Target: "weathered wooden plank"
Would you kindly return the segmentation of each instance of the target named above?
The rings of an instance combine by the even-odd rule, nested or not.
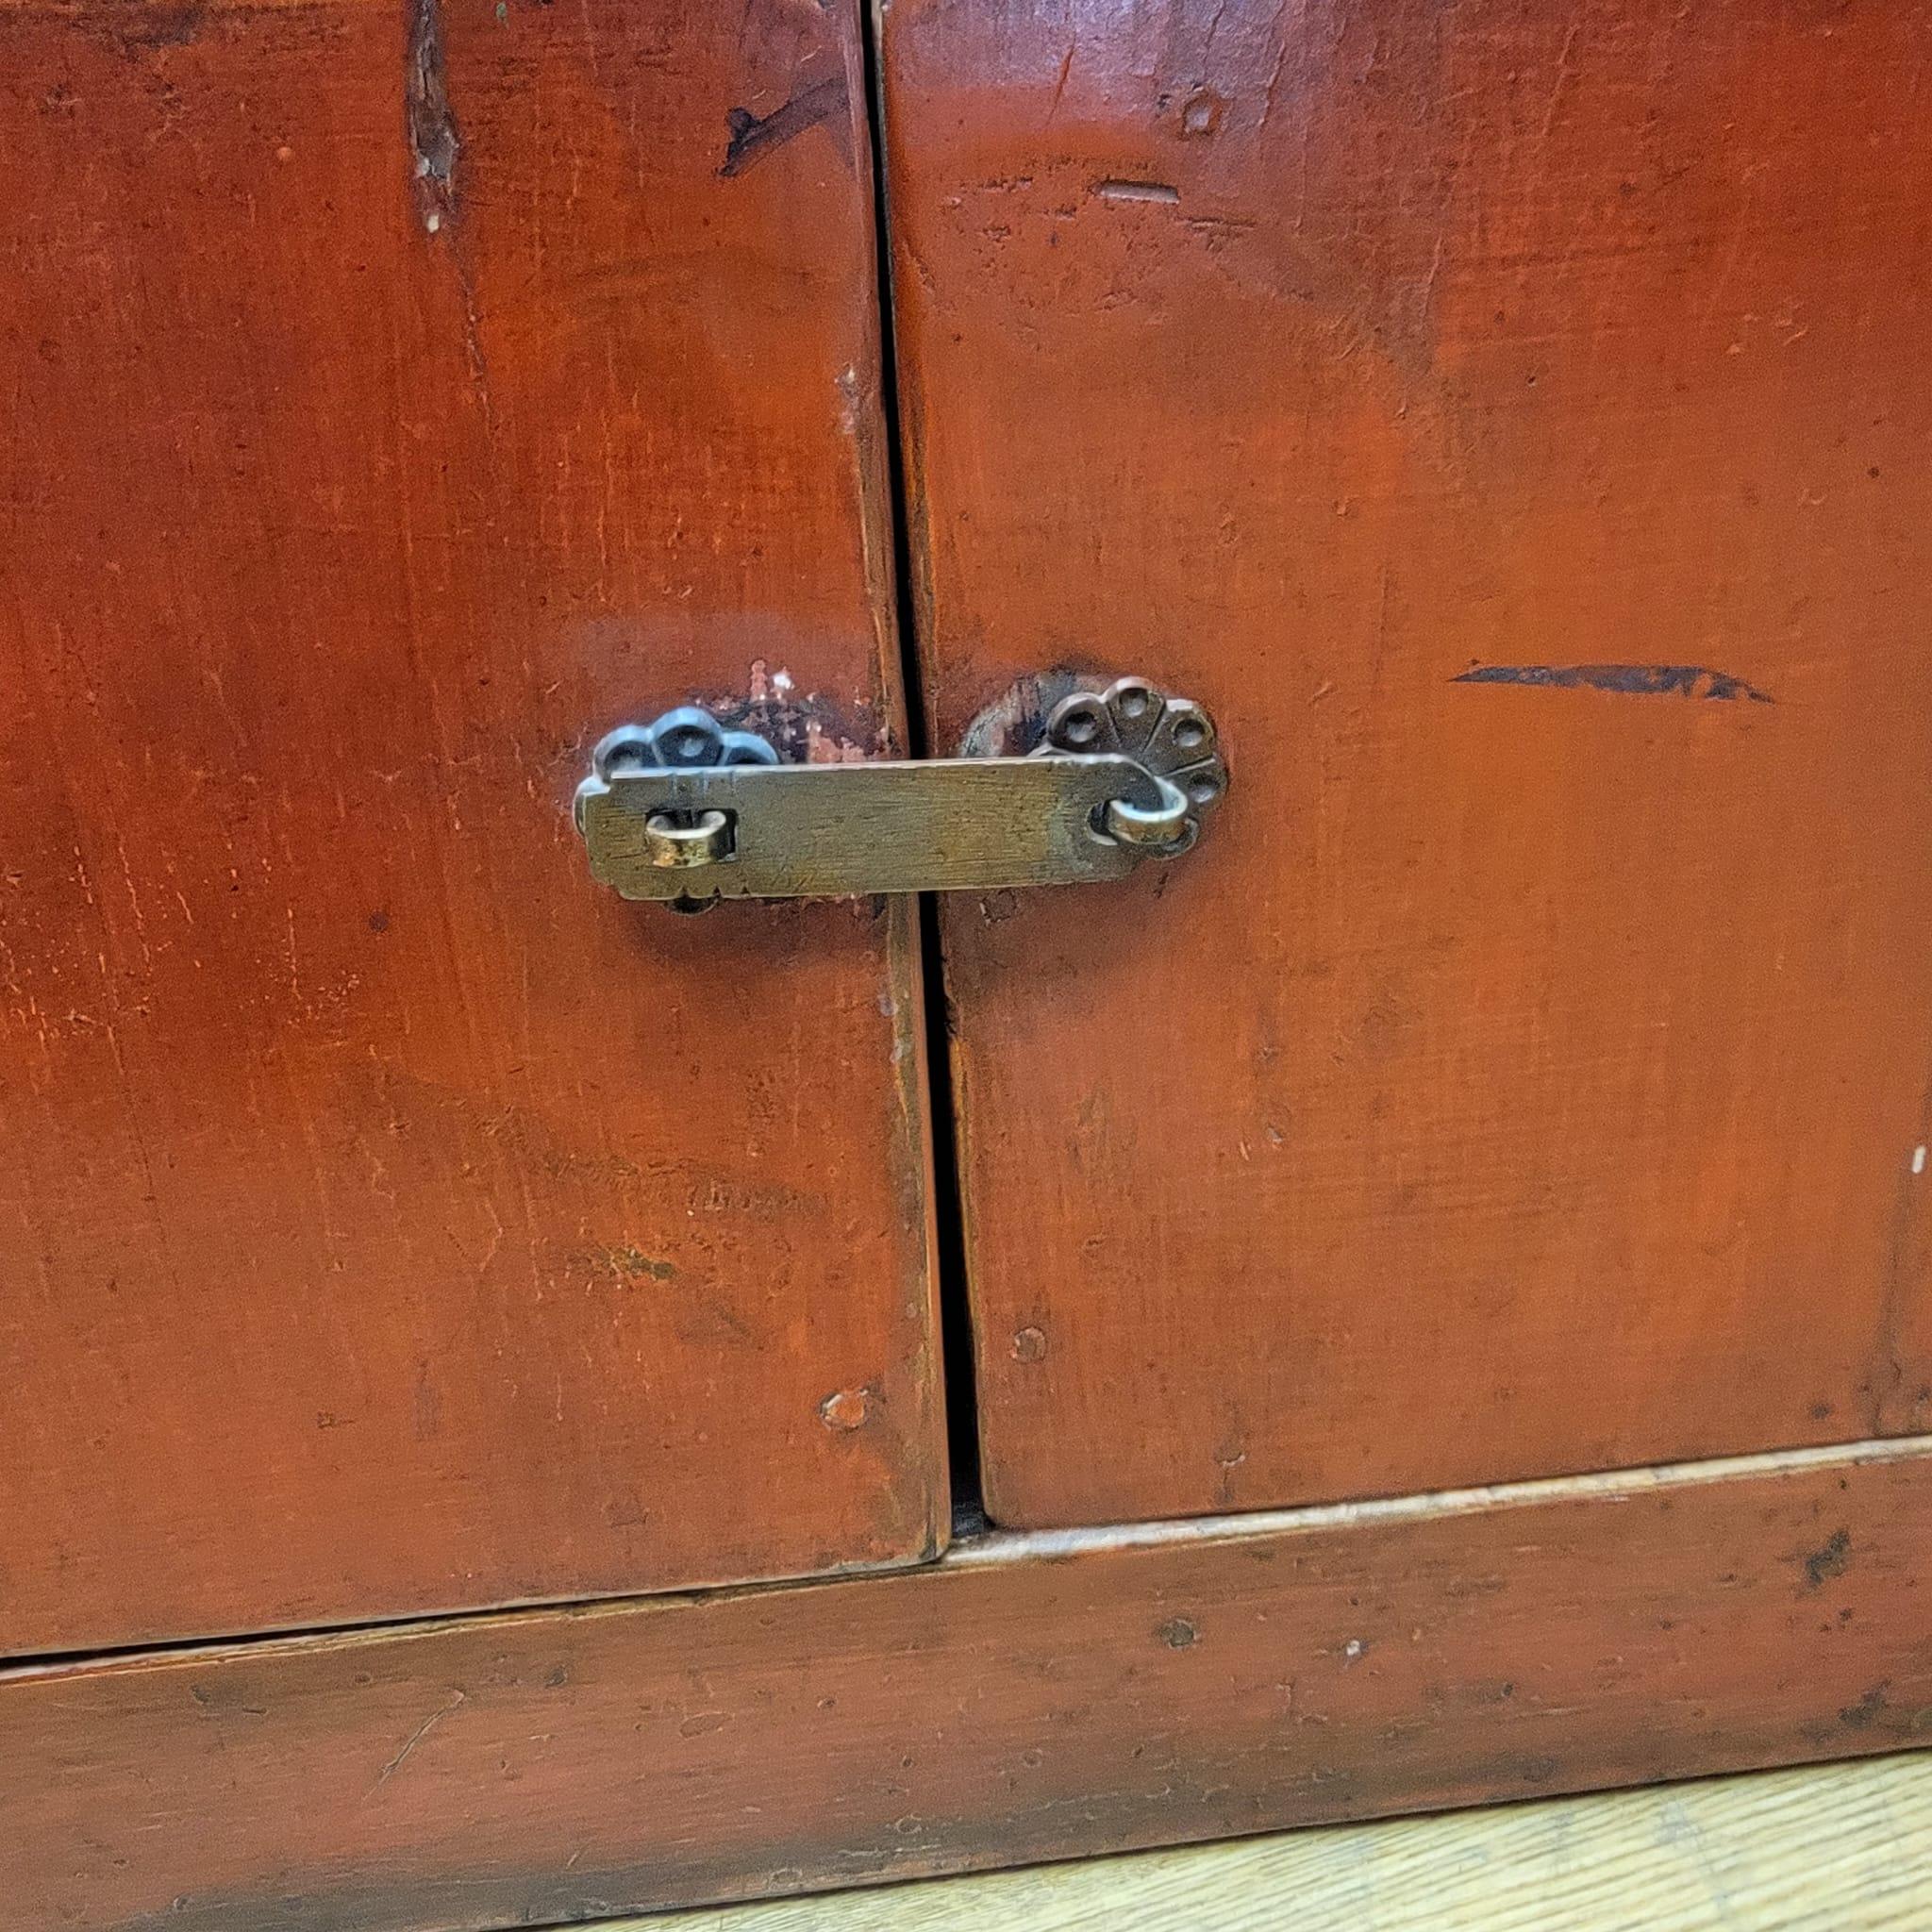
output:
[[[0,1675],[0,1894],[24,1923],[91,1932],[451,1932],[791,1890],[1892,1748],[1932,1738],[1932,1440],[1187,1524],[984,1539],[919,1572],[183,1653]]]

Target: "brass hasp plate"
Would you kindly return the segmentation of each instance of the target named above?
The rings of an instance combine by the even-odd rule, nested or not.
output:
[[[1168,696],[1141,678],[1122,678],[1102,691],[1074,691],[1052,709],[1038,746],[1024,756],[816,764],[782,762],[776,747],[754,731],[727,727],[697,705],[672,709],[648,725],[622,725],[600,741],[574,808],[593,876],[628,899],[662,901],[691,908],[720,898],[794,898],[1073,884],[1120,878],[1146,858],[1172,858],[1191,849],[1228,780],[1213,723],[1200,705]]]

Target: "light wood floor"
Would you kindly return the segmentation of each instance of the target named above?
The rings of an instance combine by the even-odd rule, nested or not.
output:
[[[628,1920],[609,1932],[1932,1932],[1932,1751],[1851,1763],[1377,1824],[1313,1829],[1276,1837],[819,1897]]]

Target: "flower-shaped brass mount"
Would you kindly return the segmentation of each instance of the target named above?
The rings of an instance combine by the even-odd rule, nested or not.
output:
[[[1099,691],[1075,691],[1061,699],[1049,714],[1036,757],[1059,752],[1080,755],[1113,754],[1130,758],[1162,785],[1159,806],[1147,808],[1123,799],[1109,800],[1096,814],[1095,829],[1101,836],[1166,858],[1190,850],[1199,835],[1202,814],[1213,808],[1226,791],[1227,773],[1211,719],[1202,708],[1189,700],[1170,697],[1143,678],[1123,677]]]

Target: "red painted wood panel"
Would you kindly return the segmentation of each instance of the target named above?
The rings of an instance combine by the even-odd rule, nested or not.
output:
[[[1522,5],[1520,0],[1092,5],[896,0],[883,17],[887,143],[914,552],[935,735],[941,741],[1041,667],[1143,674],[1208,705],[1222,724],[1233,789],[1197,853],[1108,893],[999,895],[945,908],[987,1494],[997,1520],[1041,1525],[1253,1507],[1909,1430],[1932,1413],[1922,1147],[1932,1034],[1931,706],[1932,153],[1923,120],[1932,15],[1918,2]]]
[[[856,10],[770,1],[729,10],[669,0],[56,6],[0,6],[0,327],[9,388],[1,472],[0,1380],[0,1644],[18,1653],[914,1560],[936,1546],[945,1496],[931,1339],[923,1069],[908,910],[820,905],[684,921],[591,887],[567,813],[596,736],[691,693],[765,697],[765,721],[834,751],[891,741],[901,707],[882,482],[871,194]]]

